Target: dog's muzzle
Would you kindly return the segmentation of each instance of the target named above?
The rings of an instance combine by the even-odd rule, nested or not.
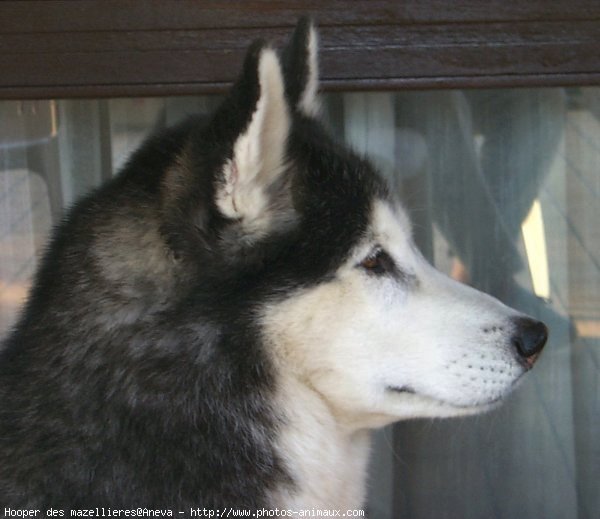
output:
[[[531,369],[542,349],[546,343],[548,336],[548,329],[544,323],[528,317],[518,317],[513,320],[515,326],[512,339],[512,343],[527,369]]]

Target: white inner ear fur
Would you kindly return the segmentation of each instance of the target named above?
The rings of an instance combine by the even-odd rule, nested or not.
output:
[[[251,230],[257,230],[266,228],[270,219],[267,190],[278,178],[284,170],[286,143],[290,126],[290,117],[285,97],[284,83],[280,63],[275,51],[269,48],[263,50],[259,59],[258,74],[260,89],[260,96],[248,127],[237,139],[234,145],[233,156],[223,167],[224,183],[217,193],[217,206],[224,215],[233,219],[241,219],[243,224]]]
[[[308,57],[307,59],[308,73],[307,83],[298,103],[298,110],[308,116],[313,117],[317,116],[320,110],[320,103],[317,95],[318,85],[318,62],[317,58],[318,48],[318,37],[315,28],[311,25],[309,32],[308,45]]]

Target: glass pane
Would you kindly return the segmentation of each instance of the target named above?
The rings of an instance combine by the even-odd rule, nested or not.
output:
[[[489,292],[509,304],[545,321],[550,326],[550,341],[536,368],[503,408],[483,416],[454,420],[405,422],[375,434],[369,505],[372,518],[600,518],[600,378],[600,203],[600,88],[555,89],[349,93],[324,96],[324,116],[336,135],[368,155],[400,193],[413,218],[417,243],[434,264],[451,276]],[[119,170],[131,152],[151,130],[172,124],[190,113],[210,112],[219,100],[214,97],[181,98],[0,102],[0,336],[7,332],[23,302],[51,226],[59,221],[63,208]]]

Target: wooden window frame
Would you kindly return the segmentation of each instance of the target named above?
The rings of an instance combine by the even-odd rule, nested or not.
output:
[[[600,84],[600,3],[593,0],[434,0],[338,0],[272,1],[126,0],[6,0],[0,3],[0,99],[189,95],[222,92],[236,76],[245,50],[250,42],[260,36],[281,44],[301,14],[310,14],[320,26],[322,85],[325,90],[341,90],[583,85]]]

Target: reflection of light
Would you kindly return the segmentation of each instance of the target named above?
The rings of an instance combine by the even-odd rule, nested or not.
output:
[[[550,297],[550,291],[547,250],[545,238],[544,225],[541,205],[537,198],[533,203],[529,213],[524,221],[522,225],[522,231],[530,272],[532,278],[534,293],[539,297],[547,299]]]
[[[51,128],[51,137],[55,137],[57,134],[58,129],[57,116],[57,110],[56,103],[53,99],[50,102],[50,106]]]

